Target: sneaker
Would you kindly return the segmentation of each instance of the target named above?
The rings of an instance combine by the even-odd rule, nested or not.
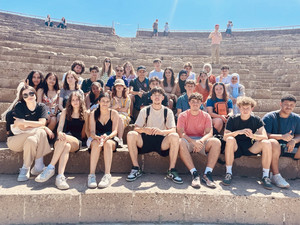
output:
[[[194,171],[192,177],[193,179],[191,185],[193,188],[198,189],[200,188],[200,177],[197,171]]]
[[[114,139],[117,143],[117,148],[122,148],[123,146],[123,140],[117,137],[114,137]]]
[[[20,170],[17,180],[18,181],[20,182],[29,180],[30,174],[30,173],[29,169],[21,168],[20,169]]]
[[[67,184],[66,179],[64,175],[58,175],[56,178],[55,185],[56,185],[58,189],[63,190],[69,189],[69,185]]]
[[[91,188],[96,188],[97,187],[96,178],[95,174],[89,174],[88,177],[88,187]]]
[[[223,185],[225,186],[229,186],[231,184],[232,180],[232,174],[228,173],[226,173],[225,177],[222,182]]]
[[[167,171],[167,178],[171,179],[172,181],[178,184],[182,184],[183,182],[182,178],[180,178],[176,169],[175,168],[171,168],[173,169]]]
[[[35,167],[35,165],[31,170],[31,174],[34,176],[38,176],[39,174],[43,172],[45,166],[44,165],[42,170],[37,170]]]
[[[212,178],[212,172],[208,171],[210,172],[207,172],[207,174],[204,174],[202,178],[202,182],[206,184],[207,187],[212,188],[216,188],[216,184],[214,182]]]
[[[105,188],[109,186],[111,182],[111,174],[105,174],[102,178],[98,185],[99,188]]]
[[[127,176],[126,181],[130,182],[135,180],[143,175],[143,171],[138,167],[132,167],[130,174]]]
[[[273,175],[270,179],[272,184],[275,184],[277,187],[282,188],[289,188],[290,186],[291,185],[287,182],[286,181],[281,175],[282,174],[276,174],[278,175]]]
[[[272,186],[271,181],[269,178],[270,177],[264,176],[266,177],[263,177],[261,181],[264,188],[270,190],[272,190]]]
[[[41,182],[39,183],[45,182],[51,178],[55,173],[55,169],[50,169],[47,167],[46,167],[41,174],[38,175],[35,179],[36,182]]]

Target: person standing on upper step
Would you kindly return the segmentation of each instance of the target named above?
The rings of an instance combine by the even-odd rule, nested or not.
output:
[[[163,71],[161,68],[162,63],[161,61],[158,57],[156,60],[155,58],[153,62],[154,70],[152,70],[149,74],[149,79],[150,79],[155,76],[159,78],[161,81],[163,78],[164,69]]]
[[[300,159],[300,116],[292,111],[296,108],[296,97],[292,95],[288,94],[281,98],[280,106],[280,110],[270,112],[266,114],[263,118],[265,124],[265,128],[272,145],[272,159],[271,170],[272,168],[271,179],[272,183],[281,188],[287,188],[290,186],[280,174],[278,165],[280,156],[290,157],[294,159]]]
[[[54,136],[53,132],[46,126],[46,122],[48,115],[45,104],[36,102],[37,96],[36,91],[33,87],[26,85],[21,88],[19,96],[19,100],[14,109],[10,115],[13,122],[10,126],[10,132],[7,140],[7,144],[10,149],[15,152],[23,152],[23,165],[19,173],[17,180],[20,181],[26,181],[30,178],[30,173],[35,176],[42,172],[45,166],[43,161],[43,157],[52,151],[51,150],[48,140],[47,135],[52,139]],[[34,160],[35,160],[35,166],[30,170],[30,169]]]
[[[219,31],[219,26],[217,23],[215,26],[215,30],[212,32],[210,34],[208,38],[211,39],[211,52],[212,64],[215,64],[213,63],[216,62],[216,64],[219,64],[220,62],[219,57],[220,59],[220,44],[222,40],[222,35]],[[215,57],[215,61],[214,62],[214,59]]]
[[[158,19],[156,19],[155,23],[154,21],[152,28],[153,26],[153,31],[152,38],[154,36],[158,36]]]
[[[202,104],[202,95],[198,93],[194,93],[188,98],[190,109],[183,112],[179,114],[177,126],[177,131],[180,137],[180,149],[179,154],[181,159],[189,170],[192,176],[192,187],[196,188],[200,188],[200,176],[196,169],[191,156],[191,153],[199,153],[207,157],[207,163],[205,171],[202,180],[208,187],[212,188],[216,188],[216,185],[213,180],[212,176],[212,172],[220,154],[221,148],[221,143],[218,139],[213,137],[212,121],[210,115],[207,113],[202,111],[200,107]]]
[[[151,90],[152,105],[145,107],[141,110],[135,123],[134,131],[130,131],[127,135],[128,150],[132,161],[133,166],[131,171],[126,180],[129,181],[134,181],[144,173],[138,163],[138,154],[143,154],[155,151],[163,157],[170,156],[170,161],[169,168],[167,172],[167,177],[177,184],[182,184],[183,180],[179,176],[175,168],[179,149],[179,137],[176,131],[176,127],[173,112],[168,108],[163,106],[162,102],[164,98],[164,90],[160,87],[156,87]]]
[[[169,26],[168,22],[166,22],[164,28],[164,36],[168,36],[170,31],[169,30]]]
[[[73,62],[71,66],[71,71],[75,72],[76,76],[77,74],[79,88],[81,88],[82,83],[84,79],[80,76],[84,73],[85,69],[85,65],[83,61],[81,61],[77,60]],[[66,77],[67,73],[65,73],[66,74],[63,74],[62,82],[63,84]]]
[[[231,80],[231,75],[229,75],[229,66],[227,65],[223,65],[221,68],[221,72],[220,76],[216,77],[216,82],[221,82],[225,84],[230,84]]]
[[[270,190],[272,189],[272,185],[269,177],[269,173],[271,164],[272,156],[272,147],[271,143],[268,139],[267,133],[264,127],[263,121],[258,117],[253,115],[252,112],[255,106],[256,106],[256,102],[252,98],[248,97],[241,97],[237,99],[237,104],[240,110],[241,114],[234,115],[228,119],[224,133],[224,140],[226,141],[225,152],[226,171],[226,175],[222,182],[223,185],[227,186],[231,184],[232,180],[232,166],[235,158],[243,156],[250,156],[254,155],[261,154],[262,164],[262,171],[263,173],[261,182],[264,188]]]

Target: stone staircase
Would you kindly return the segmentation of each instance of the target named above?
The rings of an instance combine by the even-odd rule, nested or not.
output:
[[[127,183],[124,179],[132,166],[127,149],[121,149],[114,154],[112,169],[114,179],[111,187],[104,190],[87,190],[86,179],[89,167],[89,155],[85,150],[71,155],[66,170],[71,187],[69,191],[62,192],[55,189],[53,180],[44,184],[38,184],[31,180],[25,184],[16,182],[16,175],[22,163],[22,155],[11,152],[4,143],[6,139],[4,122],[0,122],[0,185],[0,224],[23,223],[68,223],[91,222],[171,222],[246,223],[279,224],[297,224],[300,218],[297,210],[300,206],[298,180],[292,180],[300,177],[300,162],[285,158],[280,158],[280,169],[283,176],[290,179],[291,191],[274,188],[273,192],[266,191],[256,183],[261,174],[261,157],[246,157],[236,160],[234,168],[235,184],[227,189],[219,185],[225,170],[224,165],[218,163],[214,171],[218,185],[215,191],[202,186],[199,192],[189,187],[190,176],[179,158],[177,167],[184,178],[185,185],[179,186],[163,179],[169,161],[153,153],[140,157],[140,162],[147,174],[137,182]],[[40,20],[0,13],[0,114],[4,111],[15,98],[16,88],[20,81],[24,79],[31,70],[40,70],[45,73],[54,72],[61,78],[63,73],[67,71],[74,60],[84,60],[87,69],[83,76],[88,77],[88,68],[92,65],[101,66],[105,56],[111,57],[113,65],[122,64],[128,60],[136,67],[142,64],[147,66],[148,73],[152,69],[153,58],[162,58],[163,67],[172,66],[177,74],[185,62],[190,61],[194,66],[194,71],[198,73],[205,62],[210,62],[210,48],[206,33],[195,37],[186,35],[154,38],[147,37],[123,38],[111,34],[111,30],[91,28],[83,26],[69,26],[67,30],[45,27]],[[299,86],[300,82],[300,36],[299,32],[279,32],[274,34],[262,31],[247,35],[236,35],[235,39],[224,39],[221,49],[221,63],[230,65],[230,72],[240,73],[241,82],[246,88],[246,94],[257,100],[256,114],[262,116],[268,112],[279,108],[280,97],[285,93],[293,93],[300,102]],[[202,171],[207,160],[198,155],[192,156],[198,169]],[[213,74],[218,75],[221,67],[213,65]],[[101,159],[97,171],[103,171],[103,159]],[[44,161],[48,163],[51,157],[49,154]],[[300,114],[300,105],[294,111]]]

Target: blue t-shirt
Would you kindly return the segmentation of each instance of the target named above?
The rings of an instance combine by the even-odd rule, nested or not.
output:
[[[106,86],[110,88],[111,91],[112,89],[112,88],[114,85],[114,83],[116,79],[116,75],[112,76],[108,79]],[[123,74],[122,79],[124,82],[127,88],[128,86],[128,82],[125,75],[124,76]]]
[[[280,132],[278,128],[277,113],[278,111],[273,111],[268,113],[262,119],[265,124],[265,128],[267,133],[270,134],[285,134],[291,131],[293,131],[291,135],[300,134],[300,116],[292,112],[288,118],[283,118],[279,117],[280,127]],[[282,140],[278,140],[280,144],[281,143],[287,143],[286,141]]]
[[[225,102],[225,100],[223,99],[216,98],[216,100],[213,100],[210,98],[208,99],[207,100],[206,106],[209,107],[213,107],[213,112],[216,113],[214,105],[216,104],[214,103],[221,102]],[[233,104],[231,99],[228,99],[227,103],[227,107],[228,109],[232,109],[233,108]]]
[[[182,111],[183,112],[189,109],[190,109],[190,107],[187,94],[185,93],[179,97],[177,101],[176,106],[177,109],[181,109]],[[201,105],[200,109],[202,110],[204,109],[203,105]]]

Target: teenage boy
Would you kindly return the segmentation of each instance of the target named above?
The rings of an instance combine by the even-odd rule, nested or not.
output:
[[[163,78],[164,69],[163,71],[161,68],[161,60],[157,58],[157,60],[156,58],[153,62],[154,70],[152,70],[149,74],[149,79],[150,79],[155,76],[159,78],[161,81]]]
[[[229,74],[229,66],[227,65],[223,65],[221,68],[221,72],[220,77],[219,75],[216,79],[216,82],[220,82],[226,84],[230,84],[231,82],[231,76]]]
[[[84,79],[80,76],[84,73],[85,69],[85,66],[83,61],[81,61],[77,60],[73,62],[71,66],[71,70],[75,72],[78,78],[78,84],[80,88],[81,86],[81,85]],[[67,73],[66,73],[64,74],[63,75],[62,82],[63,84]]]
[[[217,23],[215,26],[215,30],[212,32],[210,34],[208,38],[211,39],[211,52],[212,64],[214,64],[214,57],[216,60],[216,64],[219,64],[220,50],[220,44],[222,40],[222,35],[219,31],[219,26]]]
[[[224,139],[226,142],[225,151],[226,171],[226,175],[222,183],[224,185],[230,185],[232,181],[232,167],[234,159],[239,157],[243,155],[247,156],[256,155],[260,153],[262,156],[262,163],[263,173],[261,182],[264,188],[271,190],[272,186],[271,182],[269,178],[269,174],[272,157],[272,148],[271,143],[268,138],[264,125],[263,121],[258,117],[252,114],[253,109],[256,105],[256,103],[252,98],[248,97],[238,97],[237,104],[240,110],[240,114],[235,115],[229,118],[226,127],[224,134]]]
[[[85,79],[82,83],[81,90],[82,88],[82,90],[85,94],[86,95],[89,91],[90,93],[92,83],[95,82],[99,82],[103,88],[103,85],[104,87],[103,81],[99,79],[99,67],[97,66],[92,66],[89,68],[90,74],[90,78]]]
[[[150,91],[143,94],[140,108],[150,105],[153,103],[151,97],[151,90],[156,87],[160,87],[161,81],[157,78],[159,77],[152,77],[149,81],[149,87]],[[162,101],[162,105],[167,106],[168,106],[168,99],[166,94],[164,92],[164,100]]]
[[[114,81],[115,83],[116,79],[122,79],[124,82],[127,88],[128,86],[128,82],[125,75],[124,74],[124,68],[122,66],[118,65],[115,68],[116,75],[111,76],[108,80],[105,87],[105,91],[112,91],[113,85],[114,87]]]
[[[138,77],[133,80],[131,80],[129,89],[129,93],[133,96],[134,96],[133,105],[133,110],[131,110],[132,114],[135,120],[140,109],[142,98],[142,97],[144,93],[149,91],[149,79],[145,76],[147,75],[146,68],[145,66],[139,66],[137,69],[137,75]]]
[[[265,124],[265,128],[272,145],[272,157],[271,170],[272,168],[271,179],[272,183],[281,188],[287,188],[290,186],[280,174],[278,166],[279,160],[280,155],[285,156],[291,157],[295,159],[300,159],[300,118],[298,114],[292,113],[296,105],[296,100],[295,96],[289,94],[282,97],[280,104],[280,110],[271,112],[266,114],[263,118]]]
[[[182,184],[183,182],[176,171],[175,166],[177,160],[179,148],[179,137],[176,131],[176,127],[173,112],[169,108],[165,107],[161,104],[164,98],[164,90],[160,87],[156,87],[151,90],[151,98],[153,103],[149,106],[145,107],[141,110],[135,123],[135,127],[134,131],[130,131],[127,135],[128,150],[132,161],[133,166],[131,171],[126,180],[129,181],[133,181],[144,174],[138,164],[138,154],[145,154],[154,151],[164,157],[170,156],[170,161],[169,168],[167,172],[167,177],[176,183]]]
[[[185,85],[186,92],[178,98],[176,106],[177,110],[177,114],[178,116],[181,112],[185,111],[190,108],[189,102],[189,98],[194,91],[196,86],[196,84],[194,80],[186,80]]]
[[[216,188],[216,185],[213,180],[212,175],[213,168],[214,168],[220,154],[221,148],[221,143],[218,139],[213,137],[212,120],[209,114],[201,110],[200,107],[202,103],[203,98],[201,94],[197,93],[190,94],[188,101],[191,108],[179,114],[177,126],[177,131],[180,137],[180,149],[179,154],[181,159],[189,170],[192,175],[192,181],[191,186],[195,188],[200,188],[200,177],[198,172],[195,167],[190,153],[199,153],[203,155],[207,155],[207,163],[205,171],[202,180],[208,187],[212,188]]]

